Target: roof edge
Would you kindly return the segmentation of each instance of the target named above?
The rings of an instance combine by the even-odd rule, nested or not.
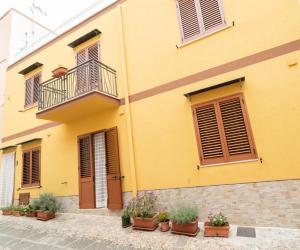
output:
[[[116,0],[116,1],[110,4],[103,9],[97,12],[91,16],[84,20],[80,22],[74,26],[62,33],[57,36],[51,40],[47,42],[40,47],[36,49],[20,59],[15,62],[7,67],[7,71],[16,66],[30,57],[48,47],[53,43],[63,38],[67,35],[71,33],[75,30],[79,28],[92,21],[99,16],[100,16],[113,9],[118,5],[123,3],[124,2],[128,1],[126,0]]]

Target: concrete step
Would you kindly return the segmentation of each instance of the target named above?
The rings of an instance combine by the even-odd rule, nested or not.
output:
[[[105,208],[100,208],[98,209],[79,209],[65,210],[61,212],[64,213],[72,213],[79,214],[94,215],[98,215],[115,216],[121,216],[122,212],[122,210],[112,210]]]

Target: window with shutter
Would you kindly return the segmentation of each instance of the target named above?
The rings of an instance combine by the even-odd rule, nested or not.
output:
[[[227,162],[253,159],[257,157],[255,147],[246,110],[242,94],[238,94],[233,96],[212,101],[208,103],[193,106],[193,110],[201,163],[205,165]]]
[[[23,166],[22,181],[22,185],[23,187],[34,186],[40,185],[40,148],[30,150],[26,151],[23,152]]]
[[[182,38],[182,42],[187,42],[196,38],[202,36],[219,29],[226,25],[225,17],[223,11],[221,0],[177,0],[177,10],[181,31]]]
[[[25,81],[25,105],[23,106],[27,107],[31,106],[37,103],[38,102],[39,94],[39,86],[41,79],[41,75],[40,73],[30,78]]]
[[[96,64],[92,64],[86,65],[86,64],[78,68],[77,75],[77,84],[76,91],[79,93],[84,93],[98,86],[99,82],[100,75],[99,68]],[[78,52],[76,57],[76,61],[77,65],[79,65],[85,62],[93,59],[97,61],[99,61],[99,43],[96,43]]]

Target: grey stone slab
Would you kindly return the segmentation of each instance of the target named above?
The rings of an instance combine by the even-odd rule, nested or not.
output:
[[[0,236],[0,246],[3,246],[9,242],[13,240],[14,240],[14,238],[7,236]]]
[[[34,246],[34,243],[33,243],[26,241],[21,241],[19,240],[16,244],[8,245],[7,248],[11,250],[22,250],[27,248],[28,249],[29,249]]]
[[[62,246],[63,247],[68,245],[77,240],[78,238],[69,237],[65,238],[62,237],[61,239],[62,240],[55,243],[54,244],[58,246]]]
[[[36,233],[33,232],[25,239],[29,240],[36,241],[40,240],[45,237],[47,236],[47,232],[43,232],[39,233],[38,232]]]
[[[83,249],[88,250],[99,250],[99,249],[103,250],[114,249],[118,249],[116,248],[115,248],[111,241],[105,240],[104,240],[100,242],[95,242],[92,244],[85,248]]]
[[[30,247],[28,250],[49,250],[58,249],[62,249],[57,247],[56,248],[53,246],[42,244],[35,244],[31,246]]]
[[[247,237],[256,238],[256,235],[255,228],[249,227],[238,227],[237,230],[237,236],[242,237]]]
[[[7,235],[18,238],[22,238],[26,237],[32,233],[30,230],[16,229],[12,229],[14,230],[10,230],[7,234]]]
[[[69,245],[66,246],[73,249],[83,249],[89,246],[90,244],[91,246],[94,242],[93,240],[85,239],[79,239],[75,241]]]

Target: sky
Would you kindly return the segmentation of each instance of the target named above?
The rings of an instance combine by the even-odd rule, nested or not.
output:
[[[30,7],[33,3],[47,13],[45,14],[47,15],[36,12],[35,16],[35,20],[39,22],[49,28],[54,29],[67,20],[82,11],[86,8],[97,2],[101,2],[103,0],[0,0],[0,17],[8,10],[12,7],[29,16],[29,17],[33,17],[31,12]]]

